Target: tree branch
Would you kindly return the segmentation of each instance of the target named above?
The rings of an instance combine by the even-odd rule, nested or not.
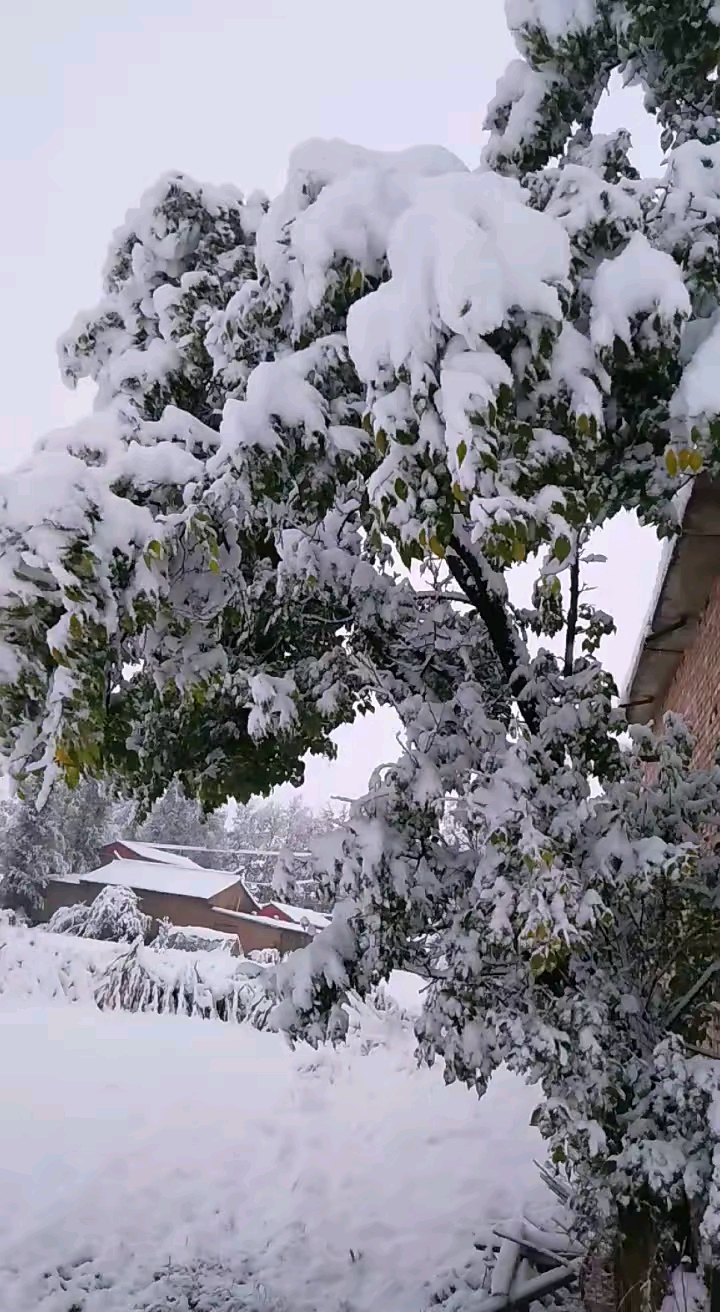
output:
[[[449,543],[450,551],[446,558],[447,565],[453,577],[463,590],[469,602],[476,608],[484,623],[511,692],[518,702],[522,716],[531,732],[536,733],[539,728],[541,716],[535,699],[529,695],[522,696],[529,682],[519,670],[522,655],[519,642],[502,602],[491,592],[481,566],[472,553],[454,534]]]
[[[574,649],[577,630],[580,587],[580,556],[579,541],[576,540],[574,557],[570,571],[570,594],[567,623],[563,674],[568,677],[572,674],[574,659]]]

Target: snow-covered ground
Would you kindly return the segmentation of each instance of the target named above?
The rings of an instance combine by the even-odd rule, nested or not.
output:
[[[397,1015],[361,1010],[352,1039],[343,1050],[290,1050],[280,1036],[218,1021],[98,1011],[90,1001],[39,1000],[37,987],[23,999],[18,987],[0,995],[0,1307],[5,1312],[184,1312],[190,1307],[238,1312],[421,1312],[448,1271],[465,1265],[473,1252],[473,1237],[488,1224],[527,1209],[536,1217],[552,1209],[531,1161],[543,1150],[528,1122],[534,1094],[509,1075],[500,1073],[483,1102],[461,1087],[445,1088],[440,1070],[417,1070],[410,1029]],[[19,953],[29,976],[41,974],[45,935],[36,935]],[[412,1004],[415,983],[401,978],[394,982]]]

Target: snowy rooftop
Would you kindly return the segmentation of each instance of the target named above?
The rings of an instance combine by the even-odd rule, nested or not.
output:
[[[210,899],[237,881],[238,876],[228,871],[207,870],[197,866],[148,861],[131,861],[119,858],[106,865],[80,876],[80,882],[92,882],[125,886],[148,891],[178,894],[191,897]]]
[[[252,913],[235,911],[222,907],[213,907],[213,910],[221,914],[241,921],[273,927],[273,929],[299,933],[305,933],[301,925],[280,921],[276,918]]]
[[[277,908],[296,922],[301,924],[304,919],[308,924],[320,929],[327,927],[332,918],[318,911],[273,900],[269,905]]]
[[[201,869],[198,863],[174,851],[170,851],[158,845],[131,840],[119,839],[122,846],[134,852],[143,861],[161,862],[176,867],[182,867],[194,869]]]
[[[650,610],[642,631],[623,697],[630,723],[647,723],[655,720],[662,714],[665,699],[683,654],[694,638],[713,585],[720,572],[717,544],[720,537],[720,485],[701,476],[695,479],[687,503],[678,507],[682,523],[681,534],[667,543],[662,555],[657,581],[650,603]]]

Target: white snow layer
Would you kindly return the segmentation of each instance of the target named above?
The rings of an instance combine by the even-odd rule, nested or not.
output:
[[[505,12],[508,25],[512,32],[525,27],[531,29],[542,28],[551,41],[555,41],[573,32],[585,30],[594,24],[597,15],[596,0],[505,0]]]
[[[459,1085],[444,1088],[441,1072],[416,1069],[412,1035],[397,1013],[359,1008],[350,1042],[341,1050],[289,1049],[281,1037],[242,1025],[145,1014],[100,1013],[88,1002],[62,1005],[39,1001],[38,990],[26,1004],[0,991],[0,1044],[3,1054],[3,1114],[0,1120],[0,1312],[64,1312],[75,1305],[87,1312],[123,1312],[165,1306],[160,1295],[203,1286],[229,1298],[207,1305],[277,1312],[377,1312],[416,1312],[427,1305],[436,1283],[469,1258],[477,1231],[526,1207],[539,1218],[553,1210],[531,1161],[541,1150],[539,1136],[527,1123],[535,1095],[513,1076],[501,1071],[483,1102]],[[26,973],[42,974],[43,934],[21,952]],[[82,944],[78,955],[108,957],[114,946]]]
[[[202,869],[197,862],[183,855],[176,851],[172,851],[156,844],[137,841],[120,839],[119,842],[134,853],[143,861],[150,860],[176,866],[180,866],[194,870]]]
[[[720,412],[720,320],[714,324],[706,339],[701,343],[684,371],[677,389],[671,401],[670,412],[675,419],[694,419],[705,416],[713,420]]]
[[[122,858],[117,858],[108,864],[79,876],[80,882],[92,882],[150,891],[181,894],[185,896],[209,899],[238,881],[238,876],[229,871],[217,871],[196,866],[174,865],[164,861],[133,861]]]
[[[636,316],[654,310],[661,319],[671,322],[676,316],[687,317],[691,312],[690,298],[679,266],[669,254],[653,248],[642,233],[635,232],[619,256],[602,261],[595,278],[592,291],[593,303],[591,333],[592,342],[598,347],[611,346],[616,336],[630,345],[631,331],[630,321]]]
[[[434,358],[437,331],[442,325],[463,338],[468,347],[478,349],[481,337],[502,325],[511,307],[520,304],[528,312],[560,317],[558,293],[550,283],[559,282],[567,275],[570,248],[566,232],[557,221],[527,207],[524,194],[517,181],[487,173],[450,175],[418,184],[416,201],[400,214],[389,236],[387,254],[393,277],[351,307],[347,326],[349,350],[362,379],[377,380],[390,365],[395,370],[409,363],[412,377],[418,364]]]
[[[305,908],[274,900],[267,905],[276,907],[287,915],[293,920],[301,924],[304,919],[308,924],[320,929],[327,927],[331,921],[331,917],[316,910]]]

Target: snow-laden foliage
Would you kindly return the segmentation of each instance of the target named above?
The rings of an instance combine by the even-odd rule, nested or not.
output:
[[[190,960],[187,952],[170,949],[155,952],[144,948],[139,938],[128,951],[116,957],[104,974],[95,991],[95,1000],[102,1010],[123,1010],[194,1016],[237,1023],[248,1019],[259,1028],[264,1028],[270,1009],[270,1002],[260,982],[264,968],[258,964],[238,961],[226,954],[195,953]]]
[[[147,804],[175,778],[207,807],[300,778],[306,751],[332,753],[332,730],[377,703],[395,708],[404,728],[398,763],[379,770],[347,822],[318,846],[318,864],[338,905],[332,926],[274,972],[275,1024],[314,1042],[346,1032],[348,990],[366,991],[396,967],[416,966],[430,981],[418,1034],[421,1054],[481,1091],[501,1061],[541,1082],[545,1097],[538,1114],[558,1168],[572,1175],[585,1225],[650,1223],[660,1261],[666,1239],[720,1256],[714,1066],[704,1056],[713,993],[718,864],[712,844],[720,775],[693,769],[691,737],[673,720],[659,741],[643,730],[624,746],[613,684],[596,657],[613,619],[589,605],[581,579],[593,530],[624,509],[667,536],[678,528],[678,495],[697,475],[720,476],[718,5],[691,0],[681,15],[661,0],[507,0],[519,57],[499,80],[483,167],[472,172],[444,149],[381,153],[336,142],[309,142],[293,153],[284,190],[271,202],[168,177],[147,195],[112,243],[102,303],[78,321],[60,348],[66,376],[95,378],[99,402],[94,416],[47,440],[0,487],[0,726],[11,771],[76,780],[81,773],[116,775]],[[642,85],[668,151],[663,178],[641,179],[630,162],[628,134],[594,135],[593,114],[614,70]],[[537,572],[531,608],[519,611],[508,598],[507,571],[529,558]]]
[[[0,920],[0,997],[5,1005],[31,1002],[44,1004],[49,1000],[90,1003],[104,1010],[121,1010],[183,1015],[237,1022],[250,1018],[261,1028],[271,1005],[262,984],[265,967],[224,952],[207,952],[207,939],[203,948],[194,951],[187,946],[180,950],[167,944],[144,945],[139,934],[132,943],[120,937],[99,942],[97,935],[87,935],[83,923],[52,934],[46,928],[29,930],[13,926]]]
[[[40,811],[37,807],[38,785],[33,779],[27,790],[25,801],[16,801],[9,810],[2,851],[2,869],[0,881],[0,905],[34,918],[42,908],[49,879],[66,871],[62,824],[64,796],[60,789],[56,790],[46,806]]]
[[[71,934],[80,937],[119,942],[143,941],[147,937],[152,919],[139,909],[138,897],[134,890],[118,885],[106,885],[89,905],[81,903],[59,908],[48,921],[48,931],[55,933]]]

